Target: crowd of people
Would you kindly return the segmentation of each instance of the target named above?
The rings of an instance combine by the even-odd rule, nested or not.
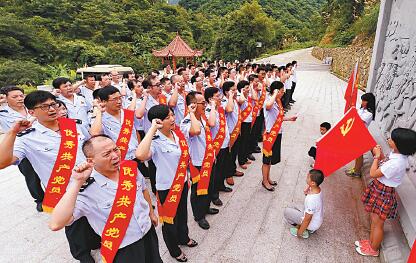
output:
[[[194,220],[204,230],[211,228],[206,216],[218,214],[222,205],[221,195],[233,191],[234,177],[244,176],[244,172],[256,158],[254,154],[262,152],[262,188],[273,193],[277,184],[270,176],[271,167],[281,161],[282,121],[295,122],[298,116],[284,116],[292,104],[297,81],[297,61],[284,65],[264,64],[210,63],[206,61],[198,65],[179,66],[176,71],[167,66],[162,73],[154,69],[146,77],[132,73],[120,74],[116,71],[98,76],[87,74],[82,81],[72,83],[69,79],[61,77],[53,80],[53,92],[37,91],[25,95],[24,90],[16,86],[2,87],[0,98],[0,125],[5,134],[0,145],[0,169],[15,164],[24,176],[30,193],[36,203],[36,210],[52,212],[49,227],[55,231],[64,228],[73,258],[84,262],[94,262],[90,252],[99,247],[114,251],[113,262],[162,262],[155,227],[161,223],[163,238],[171,256],[181,263],[188,260],[180,246],[196,247],[199,243],[189,234],[187,205],[189,195]],[[369,174],[375,178],[364,198],[366,209],[374,215],[371,240],[357,241],[359,253],[367,255],[378,254],[380,234],[380,219],[393,218],[397,203],[394,199],[387,207],[380,192],[394,194],[394,188],[399,184],[404,174],[405,156],[415,153],[415,131],[401,129],[392,133],[391,144],[396,161],[385,159],[378,146],[374,150],[375,161]],[[293,235],[306,238],[320,227],[323,221],[323,200],[320,187],[325,175],[319,170],[313,169],[308,172],[305,204],[305,208],[289,208],[285,210],[285,219],[295,227],[289,230]],[[368,123],[374,118],[373,96],[366,95],[360,115]],[[59,195],[51,210],[46,199],[51,194]],[[64,128],[64,121],[74,119],[74,129]],[[71,182],[61,175],[59,171],[67,169],[71,174]],[[362,159],[358,159],[355,171],[349,171],[348,175],[356,176]],[[331,127],[329,123],[322,123],[321,134],[327,132]],[[309,154],[315,158],[317,149],[311,148]],[[134,195],[120,195],[134,189]],[[152,193],[156,196],[157,204],[152,204]],[[118,210],[131,205],[131,211]],[[109,226],[120,221],[120,228]],[[147,188],[145,178],[150,180],[150,189]],[[125,176],[131,176],[132,180],[124,180]],[[135,169],[129,170],[131,163]]]

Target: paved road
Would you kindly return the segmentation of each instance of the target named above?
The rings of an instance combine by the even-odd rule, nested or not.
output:
[[[199,246],[191,249],[183,248],[191,262],[226,262],[230,263],[243,262],[339,262],[353,263],[360,262],[379,262],[378,259],[363,258],[355,253],[353,242],[358,239],[367,237],[369,231],[368,216],[364,213],[359,198],[363,187],[361,181],[345,177],[342,169],[327,179],[323,185],[325,214],[323,227],[307,240],[300,240],[290,235],[288,226],[283,220],[283,209],[290,204],[302,204],[304,199],[303,191],[307,171],[310,169],[311,159],[306,155],[309,148],[319,136],[319,124],[324,121],[334,123],[340,118],[344,107],[342,98],[346,83],[332,75],[315,59],[310,54],[310,49],[275,56],[268,59],[273,63],[281,63],[294,60],[299,61],[298,85],[294,97],[297,102],[288,114],[301,113],[296,123],[285,123],[283,127],[282,162],[272,168],[271,175],[272,179],[278,181],[277,191],[270,193],[261,187],[261,154],[256,154],[257,161],[248,168],[244,177],[236,178],[233,192],[220,195],[224,203],[218,215],[207,217],[212,227],[207,231],[200,229],[189,214],[190,236],[199,242]],[[54,234],[46,228],[47,215],[37,213],[26,189],[23,178],[14,166],[0,171],[0,262],[74,262],[70,255],[63,230]],[[177,262],[169,256],[158,227],[160,248],[164,262]]]

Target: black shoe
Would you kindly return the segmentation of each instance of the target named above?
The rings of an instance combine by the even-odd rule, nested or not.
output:
[[[256,148],[256,150],[261,151],[261,149],[258,145]]]
[[[268,191],[272,192],[275,191],[275,187],[272,186],[271,188],[267,188],[263,182],[262,181],[262,186]]]
[[[252,161],[255,161],[256,160],[254,156],[251,154],[249,154],[247,158]]]
[[[262,152],[260,148],[256,149],[258,148],[256,148],[253,153],[261,153]]]
[[[175,256],[176,261],[181,262],[187,262],[188,260],[185,254],[183,252],[180,256],[176,257]]]
[[[92,258],[91,254],[86,254],[88,255],[82,256],[79,258],[80,263],[95,263],[95,261],[93,257]]]
[[[214,215],[219,213],[219,209],[213,208],[209,208],[207,214]]]
[[[208,228],[209,230],[210,226],[208,222],[204,217],[203,219],[201,219],[197,221],[199,226],[203,229],[207,230]]]
[[[224,192],[231,192],[234,190],[232,188],[224,186],[226,187],[219,189],[219,191]]]
[[[38,212],[43,212],[43,209],[42,204],[40,201],[38,204],[37,202],[36,209]]]
[[[297,101],[293,100],[290,100],[290,103],[295,103]]]
[[[223,203],[219,198],[214,200],[213,199],[212,203],[217,206],[222,206],[223,204]]]

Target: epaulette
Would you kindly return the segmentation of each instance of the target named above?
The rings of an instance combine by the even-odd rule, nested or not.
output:
[[[131,100],[134,98],[130,97],[128,99],[129,101],[133,101]]]
[[[189,119],[184,119],[183,122],[185,124],[189,123],[192,121]]]
[[[32,132],[33,131],[35,131],[35,128],[29,128],[25,130],[18,133],[17,134],[16,136],[19,137],[21,137]]]
[[[209,112],[212,110],[210,108],[206,108],[206,111]]]
[[[82,124],[82,120],[78,119],[74,119],[76,124]]]
[[[221,102],[226,102],[227,100],[226,99],[222,99]]]
[[[76,95],[86,98],[85,97],[84,95],[80,93],[76,93]]]
[[[0,113],[8,113],[8,110],[4,109],[2,109],[1,111],[0,109]]]
[[[158,135],[154,135],[152,140],[158,139],[160,136]]]
[[[95,179],[93,177],[89,177],[86,181],[81,187],[79,191],[80,192],[82,192],[94,182],[95,182]]]
[[[92,109],[87,111],[89,113],[93,113],[95,111]]]

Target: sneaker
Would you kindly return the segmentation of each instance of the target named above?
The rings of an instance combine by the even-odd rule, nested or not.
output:
[[[292,227],[291,229],[290,227],[290,231],[291,235],[295,236],[295,237],[299,236],[297,235],[298,229],[296,227]],[[305,239],[309,238],[309,232],[306,230],[305,230],[302,235],[301,237]]]
[[[356,247],[362,247],[369,246],[370,244],[370,240],[358,240],[360,241],[355,241],[355,243],[354,243]]]
[[[345,174],[350,177],[357,178],[361,177],[361,173],[357,172],[356,172],[354,168],[352,168],[350,169],[345,171]]]
[[[378,257],[379,255],[379,251],[377,251],[373,250],[371,246],[368,244],[367,246],[361,247],[356,247],[356,250],[360,255],[365,256]]]

